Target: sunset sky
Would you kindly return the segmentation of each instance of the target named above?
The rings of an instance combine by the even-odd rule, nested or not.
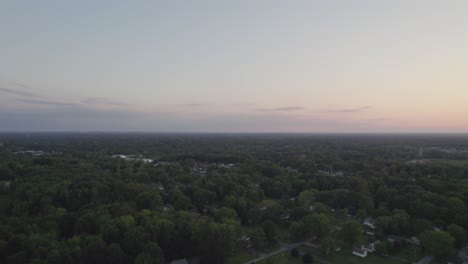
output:
[[[37,1],[7,0],[0,2],[0,131],[103,131],[254,132],[468,132],[468,1],[357,0],[295,1],[256,0],[170,1]]]

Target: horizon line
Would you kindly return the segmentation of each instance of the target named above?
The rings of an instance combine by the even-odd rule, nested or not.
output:
[[[28,134],[47,133],[52,134],[65,133],[88,134],[132,134],[314,134],[318,135],[331,134],[373,134],[377,135],[382,134],[392,134],[397,135],[414,134],[437,135],[468,135],[468,132],[420,132],[416,131],[400,132],[383,132],[379,131],[357,132],[346,131],[340,132],[333,131],[323,132],[297,132],[293,131],[287,132],[261,131],[263,132],[255,131],[122,131],[107,131],[89,130],[83,131],[61,130],[60,131],[46,130],[42,131],[38,130],[10,131],[6,130],[4,131],[0,131],[0,134]]]

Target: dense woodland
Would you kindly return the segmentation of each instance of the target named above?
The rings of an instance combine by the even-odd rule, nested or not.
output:
[[[225,263],[239,252],[253,252],[275,247],[278,243],[310,240],[319,243],[323,257],[334,253],[336,245],[341,245],[347,250],[362,244],[364,230],[363,219],[371,219],[375,223],[374,238],[384,242],[389,235],[420,239],[421,255],[434,255],[436,263],[455,258],[459,249],[466,246],[468,223],[468,135],[391,135],[223,134],[123,134],[117,133],[89,134],[57,133],[35,134],[0,134],[0,263],[166,263],[185,258],[203,263]],[[377,243],[377,254],[386,255],[405,246],[400,243]],[[134,155],[127,159],[112,156]]]

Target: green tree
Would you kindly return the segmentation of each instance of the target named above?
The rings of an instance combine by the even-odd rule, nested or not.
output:
[[[356,213],[356,218],[362,221],[363,220],[366,218],[367,214],[366,210],[364,209],[359,209]]]
[[[313,203],[315,199],[315,196],[316,190],[312,190],[301,191],[303,192],[299,193],[297,200],[297,204],[300,206],[308,207]]]
[[[256,249],[263,249],[265,245],[266,235],[265,237],[265,232],[260,228],[255,228],[250,234],[250,240],[252,244],[252,246]]]
[[[461,248],[465,241],[465,233],[463,228],[455,224],[452,224],[447,227],[448,234],[449,233],[455,240],[455,245],[457,248]]]
[[[140,194],[136,197],[136,200],[137,206],[139,210],[146,209],[153,209],[157,206],[163,205],[162,204],[162,200],[160,195],[156,192],[149,192],[147,191]]]
[[[142,258],[146,261],[148,255],[150,258],[151,262],[143,262],[146,263],[157,264],[161,264],[165,263],[164,259],[164,255],[161,249],[156,243],[152,242],[149,243],[148,243],[143,247],[143,251],[142,253],[146,255]]]
[[[414,221],[413,228],[414,233],[419,235],[420,234],[427,230],[432,230],[433,226],[432,222],[426,219],[418,219]]]
[[[420,237],[421,244],[424,251],[427,255],[433,255],[436,259],[440,261],[447,258],[447,257],[451,256],[455,253],[454,244],[455,238],[451,237],[449,233],[442,231],[435,231],[431,230],[429,231],[425,231]]]
[[[303,219],[305,227],[306,232],[314,235],[318,237],[317,238],[321,239],[325,236],[330,232],[331,228],[330,222],[328,216],[322,213],[318,214],[315,214],[308,216]]]
[[[107,263],[123,264],[126,263],[126,259],[127,257],[126,255],[120,247],[119,244],[113,243],[108,247]]]
[[[262,227],[266,237],[266,239],[270,244],[275,242],[277,240],[275,239],[276,233],[276,226],[274,222],[270,220],[265,220],[262,225]]]
[[[329,256],[330,254],[333,250],[335,246],[335,241],[332,237],[328,236],[322,239],[320,243],[320,247],[321,253],[325,256]]]
[[[145,232],[142,227],[134,227],[125,233],[122,239],[122,249],[129,255],[133,257],[137,255],[142,249],[143,245],[148,241],[149,235],[150,234],[145,233]]]
[[[85,245],[82,247],[82,251],[83,261],[86,263],[103,263],[106,261],[107,257],[107,246],[102,240],[91,237],[86,237],[83,241]]]
[[[303,239],[304,238],[305,230],[304,223],[302,222],[292,222],[290,225],[289,229],[290,239],[294,241],[295,240]]]
[[[302,219],[303,217],[307,216],[310,212],[310,210],[309,209],[305,207],[299,206],[300,207],[295,207],[291,210],[290,214],[290,218],[294,221],[298,221]]]
[[[388,254],[388,250],[387,245],[385,242],[379,242],[381,243],[376,243],[375,246],[376,253],[382,256],[386,256]]]
[[[343,240],[346,243],[350,246],[354,246],[361,241],[363,230],[362,225],[357,221],[350,221],[344,225],[340,231],[340,235]]]
[[[220,208],[215,210],[214,215],[214,219],[218,222],[222,222],[226,220],[232,219],[236,219],[237,218],[237,214],[235,210],[231,208],[227,207],[222,207]]]
[[[180,197],[174,202],[174,207],[178,210],[187,210],[191,208],[191,202],[190,198],[184,195]]]
[[[134,263],[137,264],[155,264],[154,260],[152,259],[151,255],[145,252],[140,252],[135,259]]]
[[[236,227],[230,223],[217,223],[209,219],[201,219],[197,225],[195,232],[196,243],[199,245],[201,258],[203,263],[210,263],[219,264],[223,263],[228,255],[232,253],[234,246],[234,242],[236,238]]]

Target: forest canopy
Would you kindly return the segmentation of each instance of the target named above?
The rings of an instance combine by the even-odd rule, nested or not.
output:
[[[316,239],[324,256],[332,254],[337,244],[352,248],[361,244],[370,221],[374,227],[372,233],[376,240],[385,241],[390,237],[418,238],[421,243],[421,252],[442,260],[452,258],[467,243],[468,217],[468,137],[461,135],[373,135],[203,134],[146,134],[34,133],[27,137],[23,134],[0,134],[0,263],[164,263],[179,259],[194,259],[202,263],[223,263],[240,252],[254,252],[273,247],[279,243]],[[395,246],[379,245],[379,252],[390,252]]]

